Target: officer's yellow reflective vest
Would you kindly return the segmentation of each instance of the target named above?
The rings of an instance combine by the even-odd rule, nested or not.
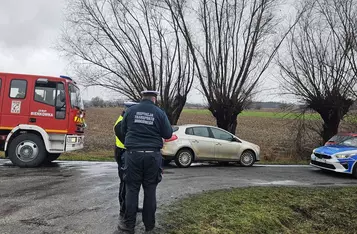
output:
[[[117,136],[115,136],[116,138],[116,145],[118,148],[125,149],[125,147],[123,143],[121,142]],[[113,131],[115,127],[121,120],[122,122],[123,117],[121,114],[115,123],[114,128],[113,126]]]

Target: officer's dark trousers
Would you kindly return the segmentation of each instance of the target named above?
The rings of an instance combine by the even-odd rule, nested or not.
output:
[[[160,152],[146,152],[126,151],[124,154],[125,161],[124,174],[124,179],[126,186],[126,210],[124,218],[124,222],[128,228],[134,228],[135,226],[139,195],[141,185],[143,186],[144,192],[144,201],[142,217],[146,230],[152,230],[155,226],[156,200],[156,189],[158,184],[162,179],[162,171],[161,167],[162,161],[162,156]]]
[[[125,184],[123,180],[123,176],[124,160],[124,154],[125,150],[117,147],[115,147],[115,158],[118,165],[118,175],[120,179],[119,191],[118,196],[120,208],[120,215],[123,216],[124,216],[125,212],[125,195],[126,193]]]

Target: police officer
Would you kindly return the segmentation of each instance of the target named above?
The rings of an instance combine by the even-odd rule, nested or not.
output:
[[[138,199],[141,185],[143,186],[144,192],[144,202],[142,216],[146,231],[148,232],[154,229],[155,225],[156,201],[156,189],[158,184],[162,178],[162,171],[161,167],[162,161],[162,156],[160,151],[163,146],[163,138],[167,139],[171,138],[173,131],[169,121],[165,112],[155,105],[158,93],[157,91],[142,91],[142,101],[138,104],[128,109],[124,116],[122,124],[122,130],[125,135],[125,145],[126,149],[125,156],[124,179],[126,187],[126,209],[124,219],[119,223],[118,228],[124,231],[134,233],[136,221],[136,208],[138,204]]]
[[[139,104],[135,102],[124,102],[124,110],[115,123],[114,128],[114,132],[116,136],[116,145],[114,154],[116,162],[117,162],[118,166],[118,174],[120,179],[119,194],[118,194],[120,209],[120,217],[122,218],[124,217],[125,209],[125,184],[123,180],[123,172],[122,168],[124,167],[124,158],[123,158],[125,150],[124,144],[122,143],[123,139],[121,136],[122,135],[121,130],[120,124],[119,124],[122,120],[125,113],[125,109],[126,109],[137,104]],[[138,212],[142,212],[142,209],[138,208]]]

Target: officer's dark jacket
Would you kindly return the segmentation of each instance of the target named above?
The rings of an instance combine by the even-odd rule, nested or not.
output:
[[[127,150],[160,150],[163,146],[163,142],[162,138],[167,139],[171,138],[173,132],[172,127],[168,119],[166,114],[150,100],[142,100],[140,103],[127,109],[127,110],[122,121],[122,132],[125,136],[125,142],[124,144]]]

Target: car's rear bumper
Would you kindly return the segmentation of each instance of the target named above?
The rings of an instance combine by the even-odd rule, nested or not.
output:
[[[166,159],[167,157],[167,159],[172,158],[172,160],[175,156],[179,148],[178,144],[175,142],[164,143],[162,150],[161,148],[161,152],[162,156]]]
[[[314,155],[311,155],[311,158],[310,165],[318,168],[328,170],[337,172],[341,173],[352,174],[355,161],[350,159],[338,159],[334,158],[330,159],[322,159],[318,158]]]

